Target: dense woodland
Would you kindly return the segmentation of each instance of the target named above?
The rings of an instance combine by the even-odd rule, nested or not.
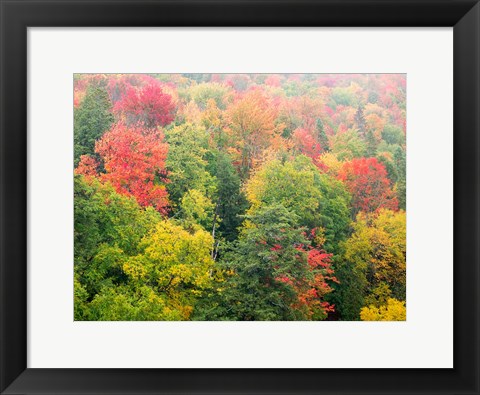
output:
[[[75,253],[74,280],[75,320],[406,320],[406,75],[276,74],[123,74],[115,75],[74,75],[74,177]]]

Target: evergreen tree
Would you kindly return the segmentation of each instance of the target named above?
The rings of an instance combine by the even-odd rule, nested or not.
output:
[[[112,113],[112,104],[105,88],[97,85],[92,85],[87,90],[85,98],[79,108],[74,111],[74,165],[76,167],[82,155],[89,155],[99,159],[94,151],[95,147],[95,143],[110,127],[114,120]]]
[[[360,104],[357,109],[357,111],[355,115],[355,122],[360,136],[365,137],[366,135],[366,123],[363,108]]]
[[[322,120],[319,117],[316,122],[316,125],[317,139],[320,144],[323,151],[323,152],[330,151],[329,142],[328,138],[326,134]]]

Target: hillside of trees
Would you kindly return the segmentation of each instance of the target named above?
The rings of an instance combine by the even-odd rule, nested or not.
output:
[[[399,320],[406,318],[406,75],[389,74],[75,74],[74,79],[74,320]]]

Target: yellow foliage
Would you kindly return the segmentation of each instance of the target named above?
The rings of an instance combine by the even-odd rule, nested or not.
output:
[[[376,283],[385,282],[391,286],[404,287],[406,282],[406,215],[404,211],[395,212],[390,210],[382,209],[378,213],[368,215],[362,212],[358,214],[357,221],[353,224],[354,232],[345,245],[345,258],[362,270],[369,270],[373,272]]]
[[[341,168],[342,168],[344,162],[338,159],[336,155],[334,153],[330,152],[325,152],[318,157],[318,162],[324,164],[327,168],[327,173],[333,176],[336,176]]]
[[[211,248],[213,244],[213,237],[199,226],[192,226],[192,231],[190,232],[170,221],[166,220],[159,223],[151,234],[144,238],[142,245],[145,250],[143,257],[152,267],[159,286],[169,292],[175,292],[176,287],[190,285],[200,289],[206,288],[210,283],[210,271],[215,263],[211,257]]]
[[[389,298],[386,305],[380,306],[379,308],[372,305],[368,307],[363,307],[360,312],[360,317],[362,321],[406,321],[406,311],[405,302],[393,298]]]

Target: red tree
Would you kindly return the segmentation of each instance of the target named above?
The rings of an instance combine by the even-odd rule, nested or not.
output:
[[[292,307],[297,310],[303,311],[309,319],[324,319],[329,312],[335,311],[335,306],[324,300],[326,294],[330,293],[332,289],[328,282],[339,282],[334,275],[334,271],[331,265],[331,259],[332,255],[322,250],[301,245],[297,247],[298,251],[306,252],[307,256],[308,270],[311,274],[308,279],[304,278],[299,278],[295,279],[286,275],[277,277],[276,280],[289,285],[295,290],[298,299]],[[277,252],[282,249],[281,245],[276,245],[270,249]]]
[[[293,133],[293,140],[298,150],[303,154],[315,160],[323,151],[321,144],[314,138],[312,132],[304,128],[297,128]]]
[[[129,125],[136,125],[151,129],[160,126],[164,126],[172,122],[174,118],[174,104],[170,95],[164,92],[159,84],[155,83],[151,83],[142,87],[136,88],[131,86],[127,87],[126,91],[122,98],[115,103],[113,110],[116,115],[120,117],[123,121]]]
[[[92,157],[89,155],[82,155],[76,169],[75,169],[74,173],[82,175],[88,178],[93,177],[97,175],[97,169],[99,164],[96,159]]]
[[[378,162],[376,158],[358,158],[346,163],[339,171],[338,178],[343,181],[352,195],[353,201],[353,206],[355,211],[373,212],[381,208],[385,208],[394,210],[398,210],[398,202],[393,191],[392,192],[390,181],[387,177],[387,172],[384,165]]]
[[[163,142],[163,134],[156,130],[146,132],[138,127],[129,127],[122,124],[115,124],[111,130],[105,133],[101,140],[97,141],[95,150],[103,160],[106,173],[101,175],[102,179],[111,183],[119,193],[134,196],[140,205],[154,207],[163,214],[167,214],[168,202],[168,195],[164,184],[168,182],[166,175],[165,163],[169,146]]]

